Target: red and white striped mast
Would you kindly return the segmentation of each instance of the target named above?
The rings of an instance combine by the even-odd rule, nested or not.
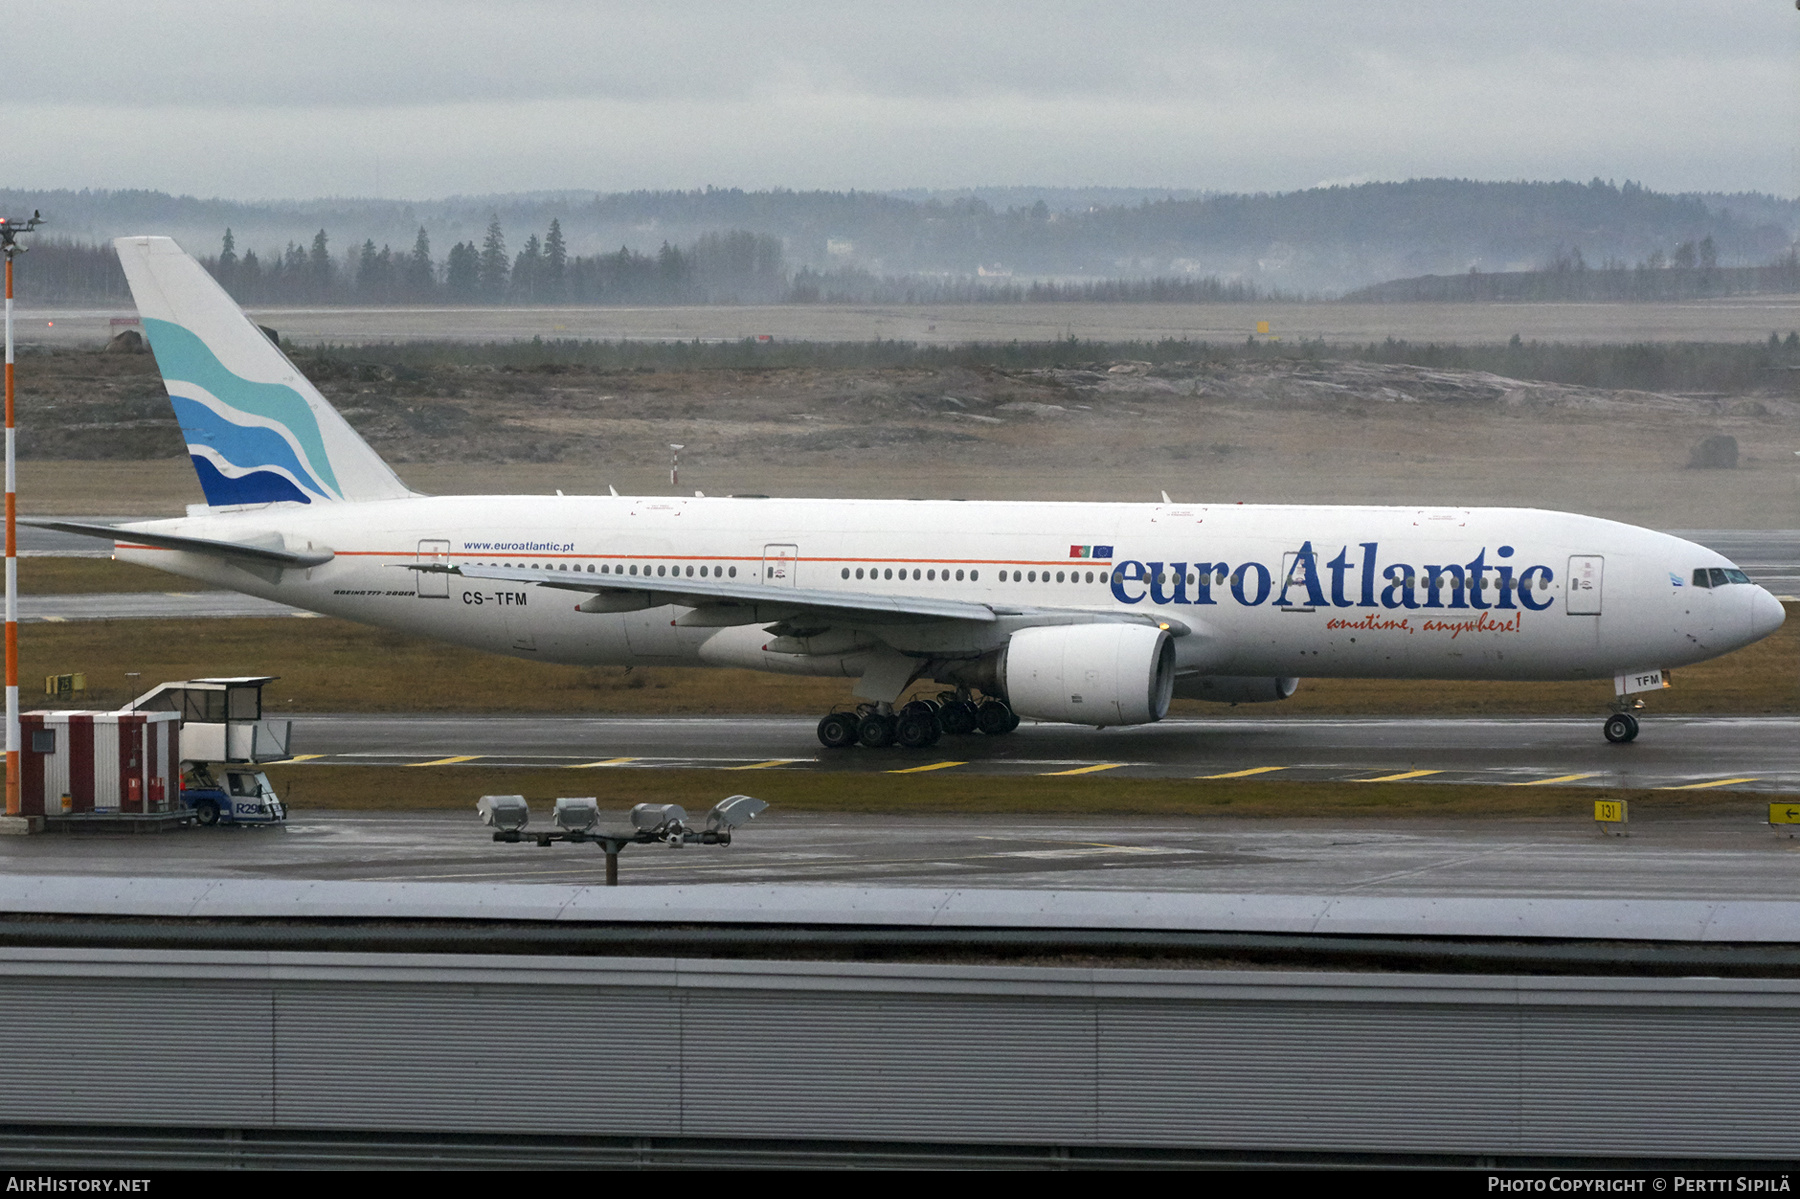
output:
[[[6,754],[5,815],[13,817],[21,816],[20,739],[20,709],[18,688],[16,490],[15,443],[15,362],[13,328],[14,258],[26,248],[17,244],[17,235],[33,231],[43,220],[36,211],[27,221],[0,217],[0,251],[5,257],[5,352],[4,375],[5,433],[5,622]]]

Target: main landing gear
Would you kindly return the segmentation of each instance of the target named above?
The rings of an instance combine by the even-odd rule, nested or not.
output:
[[[1021,720],[1002,699],[987,697],[978,702],[966,692],[944,692],[935,700],[917,699],[896,710],[889,704],[864,704],[852,711],[834,711],[823,718],[818,725],[818,739],[827,748],[837,749],[860,745],[871,749],[896,745],[906,749],[924,749],[936,744],[943,735],[966,735],[978,732],[991,736],[1005,735],[1017,727]]]

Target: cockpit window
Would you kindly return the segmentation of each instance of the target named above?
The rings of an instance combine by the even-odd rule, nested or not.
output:
[[[1748,584],[1751,582],[1746,573],[1740,570],[1727,568],[1724,572],[1729,583],[1737,583]]]
[[[1725,586],[1730,581],[1724,569],[1718,568],[1710,568],[1711,586],[1716,587]]]
[[[1705,588],[1710,588],[1712,584],[1710,580],[1708,568],[1697,568],[1693,571],[1692,580],[1692,585],[1696,587]]]
[[[1744,571],[1733,568],[1696,568],[1693,573],[1692,581],[1694,586],[1706,588],[1721,587],[1731,584],[1748,584],[1752,582]]]

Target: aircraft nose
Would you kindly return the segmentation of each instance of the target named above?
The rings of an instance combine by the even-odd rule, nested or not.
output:
[[[1753,639],[1760,639],[1776,631],[1785,622],[1786,614],[1783,604],[1764,588],[1756,586],[1751,607],[1751,629]]]

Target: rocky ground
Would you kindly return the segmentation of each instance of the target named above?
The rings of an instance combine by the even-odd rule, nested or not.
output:
[[[1680,396],[1526,382],[1483,373],[1349,362],[1097,363],[1079,369],[897,368],[635,371],[448,365],[414,369],[305,357],[299,363],[340,410],[412,484],[430,492],[668,490],[669,443],[682,443],[682,488],[776,494],[1152,499],[1163,489],[1186,501],[1500,503],[1566,508],[1668,527],[1800,527],[1800,400],[1784,379],[1757,393]],[[62,350],[25,356],[18,365],[22,504],[27,511],[154,512],[198,496],[183,459],[183,445],[149,356]],[[1734,437],[1740,450],[1736,469],[1689,469],[1694,445],[1716,436]]]

